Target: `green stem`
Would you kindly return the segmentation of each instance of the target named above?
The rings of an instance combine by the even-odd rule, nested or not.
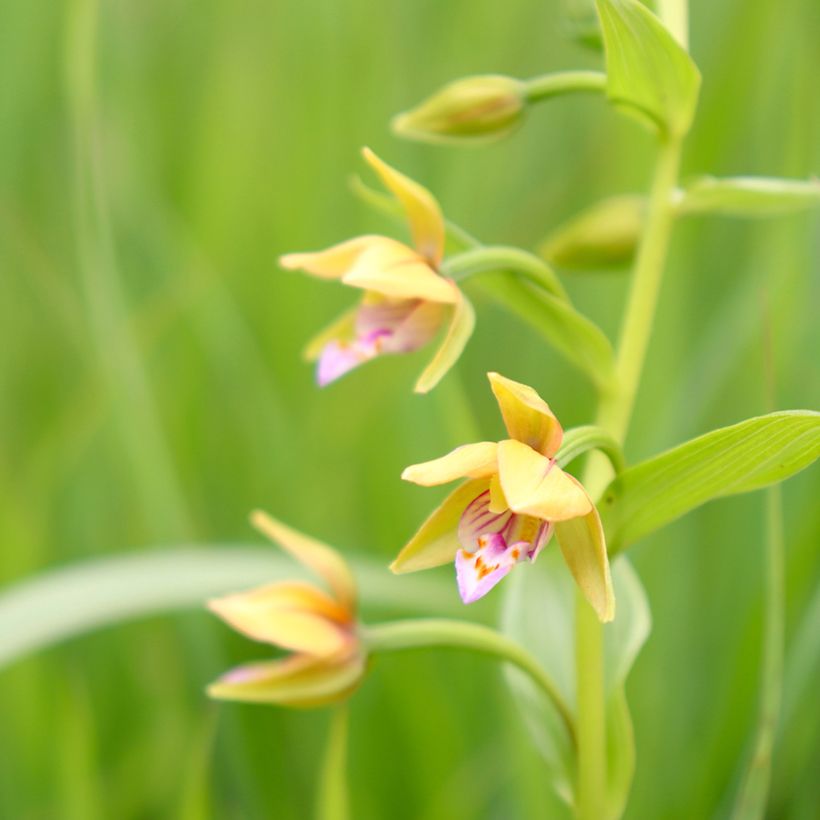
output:
[[[346,770],[347,764],[347,750],[349,717],[347,704],[336,708],[332,715],[318,789],[316,813],[317,820],[346,820],[350,817]]]
[[[681,150],[680,141],[668,139],[661,143],[648,204],[647,220],[639,249],[619,342],[615,368],[616,391],[603,395],[597,423],[619,443],[623,443],[628,427],[651,333],[674,216],[672,197],[677,181]],[[606,753],[605,698],[603,674],[603,628],[578,591],[576,609],[576,664],[578,715],[578,792],[577,817],[581,820],[597,820],[602,817],[606,786]],[[591,458],[582,481],[594,498],[601,491],[611,476],[611,467],[604,458]]]
[[[435,647],[461,648],[489,655],[514,665],[524,672],[541,689],[557,710],[573,746],[576,742],[574,721],[569,708],[554,682],[533,655],[521,645],[489,627],[469,622],[445,619],[414,619],[391,622],[363,628],[362,640],[369,651],[374,652]]]
[[[624,468],[624,460],[621,446],[602,428],[592,425],[572,428],[566,431],[560,448],[555,457],[558,464],[563,468],[580,456],[591,450],[598,450],[606,456],[615,472],[621,472]]]
[[[563,299],[567,299],[566,291],[554,271],[537,256],[514,247],[498,246],[481,246],[450,257],[441,265],[440,273],[457,281],[482,273],[506,271],[520,274],[545,290]]]
[[[530,79],[524,83],[526,100],[530,103],[536,102],[564,94],[583,92],[589,92],[604,93],[606,86],[606,76],[603,72],[589,71],[570,71],[548,74]]]

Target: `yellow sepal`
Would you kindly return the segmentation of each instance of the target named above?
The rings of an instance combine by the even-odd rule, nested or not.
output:
[[[385,163],[366,146],[362,151],[364,158],[378,174],[387,188],[395,195],[404,208],[410,227],[414,243],[419,253],[435,267],[439,265],[443,256],[445,236],[445,228],[442,214],[437,201],[427,189]]]
[[[506,378],[497,373],[491,372],[488,377],[510,437],[524,443],[545,456],[552,457],[560,447],[563,436],[562,427],[546,403],[533,388]]]
[[[402,479],[423,486],[433,486],[443,484],[461,478],[488,478],[497,471],[496,442],[478,442],[461,446],[442,457],[426,462],[409,466],[402,473]]]

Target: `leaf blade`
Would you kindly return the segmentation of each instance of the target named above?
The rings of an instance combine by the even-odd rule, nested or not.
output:
[[[700,86],[700,73],[688,53],[658,19],[637,0],[596,0],[604,40],[607,74],[607,94],[614,104],[624,106],[655,123],[660,130],[677,137],[683,136],[689,129],[693,120]]]
[[[820,413],[809,411],[782,411],[747,420],[700,436],[630,468],[614,479],[604,493],[599,505],[611,554],[618,551],[710,500],[760,489],[787,478],[803,469],[820,456]]]

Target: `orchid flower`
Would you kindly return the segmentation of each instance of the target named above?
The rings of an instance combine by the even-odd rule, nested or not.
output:
[[[333,549],[292,530],[263,513],[257,511],[252,519],[256,527],[325,581],[330,592],[301,581],[285,581],[230,595],[210,601],[208,607],[229,625],[252,639],[292,651],[288,657],[248,664],[231,670],[208,688],[209,696],[219,699],[273,703],[290,706],[315,706],[340,700],[355,690],[363,676],[366,659],[357,634],[356,609],[357,594],[354,580],[346,563]]]
[[[364,292],[360,303],[315,337],[306,347],[305,356],[310,361],[318,361],[317,380],[320,386],[330,383],[359,365],[382,354],[411,352],[431,341],[444,324],[449,324],[439,349],[415,385],[416,392],[426,393],[436,385],[458,358],[472,332],[475,311],[453,281],[437,273],[444,254],[445,226],[439,205],[429,191],[389,166],[366,147],[362,154],[402,205],[409,224],[413,247],[384,236],[367,235],[354,238],[319,252],[287,254],[280,258],[281,267],[291,270],[299,269],[318,278],[335,279]]]
[[[397,574],[434,567],[454,560],[461,600],[468,604],[482,597],[521,561],[534,561],[555,532],[566,562],[580,588],[603,622],[614,618],[614,598],[604,537],[599,514],[583,486],[572,476],[562,470],[555,459],[564,433],[554,414],[534,389],[491,372],[488,376],[510,437],[500,442],[480,442],[461,446],[439,459],[407,467],[401,478],[425,486],[444,484],[460,478],[467,478],[432,514],[398,556],[390,568]]]

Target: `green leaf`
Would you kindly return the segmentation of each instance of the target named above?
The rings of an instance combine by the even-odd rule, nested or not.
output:
[[[797,180],[757,177],[745,177],[719,178],[704,176],[692,182],[679,194],[680,198],[677,208],[679,214],[718,214],[743,217],[763,217],[796,212],[820,205],[820,180]]]
[[[549,672],[563,697],[575,711],[575,666],[574,639],[575,585],[557,549],[548,548],[534,565],[517,568],[507,581],[501,627],[504,632],[527,647]],[[634,770],[635,751],[630,717],[624,694],[624,683],[637,655],[649,635],[651,621],[645,592],[630,563],[622,556],[611,567],[618,608],[616,619],[604,628],[605,654],[605,693],[607,698],[608,764],[607,818],[619,818],[628,794]],[[507,679],[535,744],[547,763],[548,776],[557,793],[572,805],[575,779],[575,758],[554,706],[517,670],[508,668]]]
[[[489,275],[483,279],[480,285],[492,298],[530,324],[561,354],[585,373],[599,389],[607,389],[611,384],[614,365],[612,349],[609,340],[596,324],[579,312],[568,302],[541,290],[536,290],[513,275],[504,273]]]
[[[638,195],[624,195],[607,198],[595,203],[553,231],[539,246],[538,252],[550,264],[568,270],[581,270],[622,267],[633,259],[644,226],[645,198]]]
[[[219,548],[189,547],[98,559],[44,573],[0,590],[0,669],[33,652],[107,626],[149,616],[186,609],[200,609],[208,598],[271,581],[308,577],[301,567],[272,549],[241,546],[223,546]],[[394,579],[381,563],[348,558],[360,585],[363,606],[446,615],[463,614],[463,609],[450,581],[428,575]]]
[[[608,80],[607,93],[613,103],[638,113],[656,125],[661,131],[677,137],[683,136],[690,128],[695,112],[700,84],[700,74],[690,56],[658,19],[637,0],[596,0],[604,41]]]
[[[784,411],[747,420],[735,425],[710,432],[628,469],[615,478],[605,491],[598,507],[601,514],[611,554],[668,524],[693,509],[713,499],[755,490],[783,480],[805,468],[820,455],[820,413],[809,411]]]

